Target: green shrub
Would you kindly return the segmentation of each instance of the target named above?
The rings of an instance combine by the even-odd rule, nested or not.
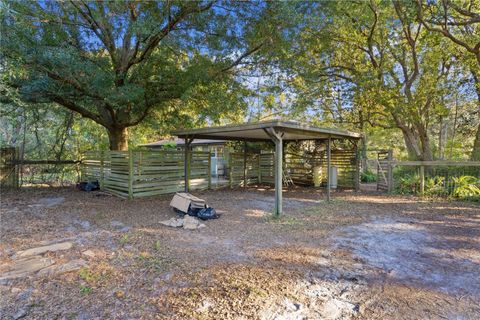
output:
[[[455,185],[453,190],[452,195],[453,196],[460,199],[467,200],[480,201],[480,179],[473,176],[460,176],[453,178],[454,184]]]
[[[464,175],[462,176],[454,177],[447,179],[443,176],[438,176],[430,177],[425,179],[425,187],[424,194],[427,196],[450,196],[461,200],[476,201],[480,201],[480,179],[473,176]],[[416,174],[405,174],[405,175],[397,178],[395,188],[395,192],[402,194],[417,194],[420,189],[420,177]]]
[[[376,174],[369,170],[367,170],[361,173],[361,181],[365,183],[369,183],[376,182],[377,179]]]
[[[434,176],[436,177],[427,178],[425,181],[425,189],[424,191],[425,195],[430,196],[444,196],[448,194],[448,190],[446,189],[445,182],[445,177],[439,176]]]
[[[395,186],[395,189],[397,193],[404,194],[416,194],[419,189],[420,181],[420,179],[418,175],[414,174],[408,174],[400,178],[396,181],[398,181]]]

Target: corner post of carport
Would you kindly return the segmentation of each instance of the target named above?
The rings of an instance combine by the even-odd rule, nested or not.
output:
[[[273,128],[266,128],[265,131],[270,137],[275,144],[275,204],[274,215],[278,216],[282,214],[282,190],[283,186],[282,182],[283,172],[283,135],[281,135]]]
[[[329,202],[331,199],[331,136],[329,136],[327,142],[327,201]]]
[[[185,144],[184,151],[184,182],[185,186],[184,187],[184,191],[187,192],[189,191],[189,185],[190,165],[190,147],[193,140],[193,138],[184,137]]]
[[[361,157],[359,147],[359,142],[358,140],[354,140],[355,160],[355,181],[354,185],[355,189],[356,192],[360,191],[360,165]]]

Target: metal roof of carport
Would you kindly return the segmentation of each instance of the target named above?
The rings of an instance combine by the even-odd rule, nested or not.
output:
[[[294,121],[288,121],[275,120],[237,125],[232,125],[194,129],[176,130],[171,133],[181,138],[194,138],[224,140],[271,141],[271,137],[267,131],[268,128],[273,128],[277,132],[282,132],[282,140],[321,140],[330,138],[333,139],[361,139],[360,134],[344,130],[317,127]]]

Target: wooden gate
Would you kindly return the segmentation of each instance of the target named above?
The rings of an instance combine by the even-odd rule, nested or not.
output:
[[[13,187],[15,188],[19,186],[19,176],[18,167],[15,162],[17,157],[17,149],[13,147],[2,147],[0,150],[0,187]]]
[[[378,152],[377,159],[377,190],[381,190],[389,192],[393,191],[393,169],[391,161],[393,160],[393,153],[391,149],[387,151],[382,151]]]

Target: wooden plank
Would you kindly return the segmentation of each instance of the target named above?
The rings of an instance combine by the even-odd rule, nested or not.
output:
[[[128,171],[128,195],[129,199],[133,199],[133,177],[134,173],[133,169],[134,159],[134,155],[132,150],[129,150],[128,155],[128,164],[129,162]]]
[[[329,203],[331,197],[330,193],[331,183],[330,178],[331,180],[331,139],[329,136],[327,143],[327,200]]]
[[[445,160],[425,161],[397,161],[391,160],[386,162],[394,166],[422,166],[420,165],[427,166],[448,166],[471,167],[480,167],[480,161],[455,161]]]

